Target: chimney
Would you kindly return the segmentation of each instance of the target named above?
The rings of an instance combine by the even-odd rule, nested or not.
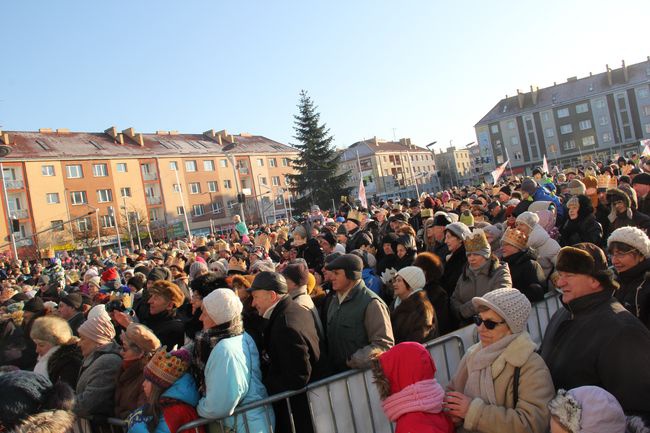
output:
[[[521,93],[519,89],[517,89],[517,95],[519,108],[522,109],[524,108],[525,94]]]
[[[606,68],[607,78],[609,86],[612,86],[613,82],[612,77],[612,70],[610,69],[608,64],[607,63]]]
[[[66,134],[70,133],[70,130],[67,128],[59,128],[56,130],[57,134]]]
[[[144,146],[144,141],[143,137],[141,133],[136,133],[133,127],[129,127],[121,132],[126,135],[134,141],[134,142],[142,147]]]
[[[532,101],[533,105],[537,105],[539,87],[533,87],[531,84],[531,87],[530,85]]]
[[[376,136],[374,136],[373,139],[376,146],[379,146],[379,142]]]
[[[204,132],[203,135],[209,138],[214,139],[216,134],[215,133],[214,129],[210,129],[210,130]]]
[[[115,141],[121,145],[124,145],[124,138],[123,134],[117,132],[117,127],[113,126],[104,131],[107,135],[114,139]]]
[[[1,130],[0,133],[0,138],[3,144],[7,145],[7,146],[11,144],[10,141],[9,134],[7,133],[3,133]]]
[[[239,136],[249,138],[254,136],[250,133],[246,132],[240,132]]]
[[[162,130],[157,130],[156,133],[156,135],[168,135],[168,131]]]
[[[627,84],[628,81],[628,69],[626,65],[624,60],[622,60],[622,67],[623,71],[624,79]]]
[[[177,130],[170,130],[168,134],[171,135],[177,135],[179,134]]]
[[[52,133],[52,129],[50,128],[39,128],[39,133],[43,134],[48,133]]]
[[[219,145],[222,146],[223,146],[222,136],[220,135],[215,136],[217,137]]]

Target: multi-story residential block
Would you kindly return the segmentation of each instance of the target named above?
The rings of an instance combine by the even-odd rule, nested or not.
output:
[[[472,161],[470,157],[470,151],[467,149],[457,149],[452,145],[445,150],[435,154],[435,158],[438,169],[438,175],[440,179],[441,186],[445,188],[453,186],[458,186],[469,185],[476,179],[472,171]]]
[[[340,170],[352,172],[347,186],[352,187],[352,195],[357,196],[360,179],[360,172],[364,182],[368,199],[374,196],[381,197],[396,195],[414,194],[416,190],[416,184],[419,192],[430,191],[438,188],[439,184],[436,175],[436,166],[433,154],[430,150],[412,144],[410,138],[403,138],[398,141],[387,141],[375,138],[357,142],[342,151]]]
[[[541,165],[543,156],[547,157],[550,166],[569,167],[586,160],[605,160],[617,154],[626,155],[639,150],[639,141],[650,137],[650,56],[647,61],[631,65],[622,64],[617,70],[607,67],[605,72],[582,78],[572,77],[565,82],[541,89],[531,87],[530,92],[523,93],[517,90],[517,96],[503,98],[474,126],[480,149],[489,149],[496,163],[500,164],[509,158],[513,174],[530,174],[535,166]]]
[[[96,246],[98,236],[103,244],[115,244],[119,231],[122,239],[178,237],[186,234],[188,225],[194,235],[228,229],[233,215],[242,213],[237,197],[239,192],[245,194],[244,216],[248,221],[264,222],[290,216],[290,194],[286,175],[293,173],[291,161],[299,155],[295,149],[264,137],[247,134],[231,135],[226,132],[210,130],[203,134],[180,134],[174,131],[158,131],[152,134],[137,133],[131,128],[120,132],[114,126],[103,133],[71,132],[67,130],[42,129],[37,132],[0,131],[1,142],[12,150],[1,160],[3,176],[1,210],[0,237],[4,242],[0,251],[12,252],[14,240],[19,254],[33,252],[37,246],[51,246],[60,250]]]

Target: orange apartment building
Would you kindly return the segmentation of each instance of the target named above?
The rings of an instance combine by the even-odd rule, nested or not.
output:
[[[0,225],[0,254],[13,255],[14,243],[19,257],[35,255],[37,248],[52,247],[58,250],[70,250],[74,248],[96,248],[98,236],[103,245],[115,245],[119,231],[123,247],[137,246],[139,240],[159,239],[186,236],[188,224],[193,235],[229,230],[233,215],[241,212],[237,197],[239,190],[245,194],[244,215],[247,221],[266,222],[288,217],[291,212],[289,191],[286,176],[293,171],[291,161],[299,155],[295,149],[262,136],[247,134],[232,135],[224,131],[208,131],[202,134],[180,134],[175,131],[158,131],[152,134],[138,133],[132,128],[119,132],[114,126],[101,133],[73,132],[63,129],[42,129],[37,132],[0,131],[1,144],[9,146],[10,153],[1,159],[3,178]]]

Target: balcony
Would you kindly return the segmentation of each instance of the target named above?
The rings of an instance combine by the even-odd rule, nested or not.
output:
[[[147,204],[150,205],[160,205],[162,202],[162,200],[160,196],[147,196],[146,199]]]
[[[9,209],[9,213],[10,217],[20,219],[25,219],[29,218],[29,213],[27,209]]]
[[[15,239],[16,243],[16,247],[22,247],[29,246],[33,245],[33,241],[31,238],[31,237],[20,238],[16,237]]]
[[[5,179],[4,181],[7,189],[24,189],[24,182],[23,180],[9,179]]]
[[[247,175],[249,174],[249,170],[248,167],[239,167],[238,169],[239,173],[243,175]]]
[[[157,173],[143,173],[143,180],[146,181],[154,181],[158,180],[158,178]]]

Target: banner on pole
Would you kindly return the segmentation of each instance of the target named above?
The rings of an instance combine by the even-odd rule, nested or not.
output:
[[[542,168],[545,175],[548,175],[549,173],[549,169],[547,160],[546,155],[544,155],[543,160],[543,164]]]
[[[650,156],[650,139],[644,139],[646,140],[641,140],[640,143],[643,147],[642,156],[646,157]]]
[[[365,187],[363,183],[363,179],[361,177],[360,181],[359,190],[359,199],[363,208],[368,208],[366,193]]]
[[[490,173],[493,178],[493,184],[497,184],[498,180],[502,175],[505,170],[508,163],[509,163],[509,159]]]

